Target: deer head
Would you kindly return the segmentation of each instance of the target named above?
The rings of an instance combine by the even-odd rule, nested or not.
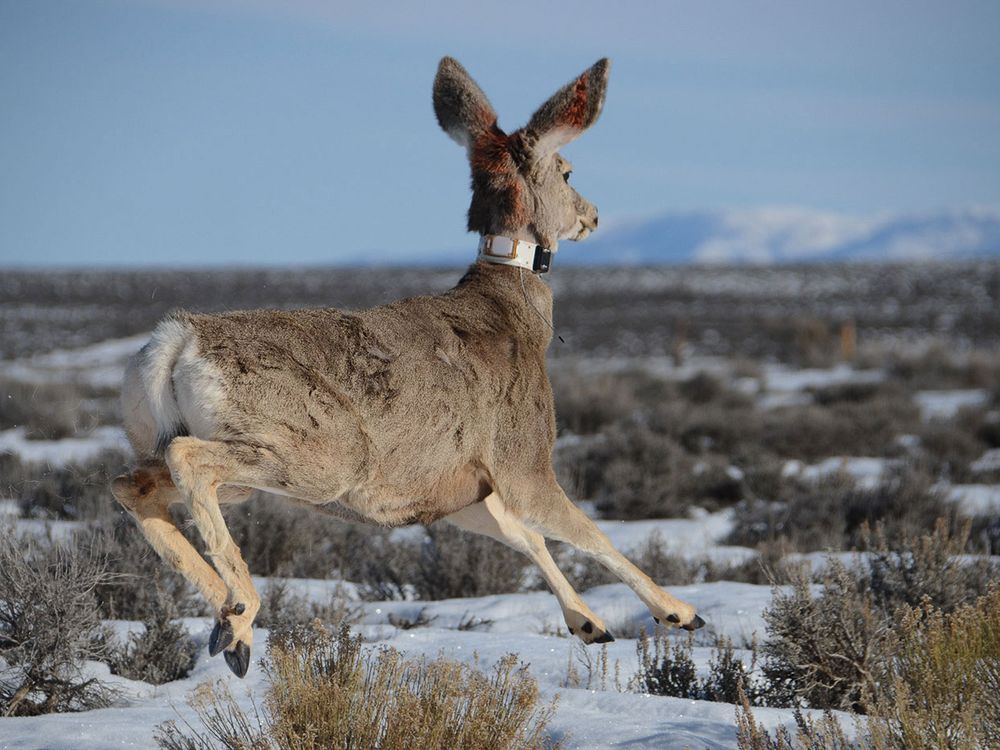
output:
[[[496,113],[479,86],[456,60],[446,56],[440,62],[433,89],[434,108],[439,123],[446,133],[466,149],[472,172],[472,199],[468,214],[468,231],[526,240],[555,251],[560,239],[581,240],[598,226],[597,209],[569,184],[572,165],[557,152],[596,121],[604,102],[610,62],[606,57],[561,89],[536,111],[526,126],[508,135],[498,126]]]

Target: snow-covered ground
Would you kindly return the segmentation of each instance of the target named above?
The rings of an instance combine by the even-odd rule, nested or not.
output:
[[[508,653],[517,653],[541,686],[544,701],[560,695],[550,730],[570,748],[736,748],[734,705],[619,692],[596,676],[589,688],[566,686],[570,663],[587,684],[586,655],[596,659],[598,647],[584,648],[566,634],[556,599],[546,591],[429,602],[412,601],[356,602],[361,616],[356,628],[371,645],[388,644],[410,654],[438,655],[486,667]],[[94,675],[120,688],[121,698],[115,707],[91,712],[24,718],[0,718],[0,750],[38,748],[85,750],[125,747],[150,748],[156,725],[179,717],[198,724],[184,698],[197,684],[222,679],[245,708],[261,703],[265,683],[257,659],[263,655],[266,631],[256,631],[254,662],[245,681],[234,678],[221,658],[210,659],[205,652],[211,623],[207,618],[184,621],[199,645],[199,660],[189,678],[157,687],[112,676],[104,665],[89,665]],[[728,636],[739,646],[764,633],[762,613],[773,595],[769,587],[729,582],[718,582],[671,588],[674,594],[695,604],[709,626],[697,634],[693,658],[701,671],[707,670],[713,636]],[[720,545],[733,526],[731,510],[695,514],[691,518],[637,521],[599,521],[600,527],[621,550],[635,550],[655,533],[672,552],[694,559],[709,559],[719,563],[743,561],[755,553],[750,549]],[[102,386],[118,384],[126,358],[146,341],[143,335],[1,364],[0,374],[31,382],[85,382]],[[619,672],[624,687],[637,670],[635,633],[655,626],[643,604],[621,583],[592,588],[582,596],[619,639],[606,647],[613,674]],[[881,371],[860,371],[842,366],[827,370],[795,370],[768,364],[758,377],[744,378],[735,384],[765,408],[812,401],[808,389],[844,383],[877,382],[885,376]],[[116,428],[99,428],[88,436],[56,441],[29,441],[21,428],[0,432],[0,452],[17,453],[24,461],[54,465],[91,458],[108,448],[124,448],[123,434]],[[890,464],[883,458],[845,456],[810,464],[788,462],[783,473],[811,482],[839,472],[863,486],[875,486]],[[920,393],[917,400],[926,419],[947,419],[962,407],[982,405],[986,396],[980,390]],[[1000,514],[1000,486],[964,485],[945,488],[966,513]],[[664,377],[687,378],[699,371],[728,372],[729,363],[719,358],[690,359],[682,368],[665,358],[642,364]],[[350,582],[290,579],[286,581],[291,592],[325,604],[333,593],[355,597],[356,589]],[[564,362],[559,365],[592,372],[634,368],[635,362],[619,359]],[[17,520],[21,531],[66,536],[79,525],[72,522],[49,523]],[[768,728],[793,722],[791,710],[755,709],[756,720]],[[391,623],[422,616],[430,624],[404,631]],[[996,470],[1000,460],[992,451],[977,462],[983,472]],[[9,499],[0,502],[0,516],[11,518],[18,506]],[[120,634],[141,627],[136,623],[114,623]],[[818,567],[826,557],[817,554],[803,557]],[[423,533],[414,529],[396,532],[402,535]],[[472,622],[479,622],[473,629],[458,629]],[[254,580],[262,590],[267,580]]]
[[[48,383],[78,382],[101,387],[118,387],[121,383],[126,361],[148,341],[148,333],[120,339],[114,339],[79,348],[55,351],[18,360],[0,362],[0,375],[27,382]]]
[[[585,685],[588,679],[585,658],[596,658],[599,647],[584,648],[568,636],[555,597],[542,591],[428,602],[414,601],[355,602],[361,616],[355,628],[369,643],[390,645],[408,653],[440,656],[487,667],[508,653],[517,653],[539,683],[545,701],[559,695],[558,707],[550,729],[571,748],[648,748],[679,747],[735,748],[734,706],[617,691],[613,684],[602,685],[596,673],[590,688],[566,686],[571,662]],[[84,713],[0,719],[0,750],[38,748],[85,750],[118,747],[148,748],[156,725],[179,716],[196,723],[184,700],[187,693],[204,680],[225,680],[245,708],[263,695],[262,671],[256,661],[244,683],[233,677],[221,659],[210,659],[205,651],[210,625],[209,619],[188,618],[185,623],[199,643],[199,660],[189,678],[158,687],[111,676],[104,665],[90,665],[94,674],[121,689],[119,706]],[[764,632],[762,613],[772,594],[767,586],[719,582],[672,588],[674,594],[696,605],[709,626],[698,634],[693,656],[700,670],[707,671],[714,635],[725,635],[741,646]],[[678,551],[729,559],[753,553],[747,549],[716,547],[717,540],[728,532],[732,522],[728,513],[700,514],[694,518],[600,523],[620,548],[633,549],[655,532]],[[607,647],[611,673],[619,672],[623,689],[638,668],[635,635],[642,629],[652,632],[655,625],[647,609],[623,583],[593,587],[582,596],[619,637]],[[335,592],[353,599],[355,586],[340,581],[285,579],[289,592],[325,604]],[[791,712],[761,708],[756,717],[768,727],[791,721]],[[422,617],[429,626],[403,630],[391,624]],[[42,522],[19,520],[21,530],[43,533]],[[263,655],[266,631],[255,632],[256,657]],[[117,622],[116,628],[121,636],[141,625]],[[76,525],[65,521],[52,529],[59,536]],[[459,630],[460,624],[477,621],[473,630]],[[259,577],[254,582],[262,590],[268,582]]]
[[[965,390],[936,390],[920,391],[916,393],[914,398],[925,420],[940,419],[949,419],[955,416],[961,408],[980,408],[990,401],[990,392],[984,389],[967,389]]]
[[[25,427],[17,427],[0,432],[0,453],[15,453],[25,462],[46,464],[53,466],[85,462],[96,457],[106,450],[128,451],[129,447],[123,430],[119,427],[101,426],[94,429],[87,435],[56,440],[37,440],[27,438]]]
[[[735,748],[735,710],[733,705],[606,690],[562,687],[569,660],[577,658],[573,646],[563,639],[526,633],[495,636],[426,628],[402,632],[380,641],[408,653],[446,656],[467,663],[489,665],[508,653],[518,653],[541,684],[543,702],[559,695],[558,708],[548,729],[555,738],[564,738],[567,748],[707,748],[718,750]],[[255,663],[244,682],[232,677],[221,658],[210,659],[202,657],[189,678],[156,688],[110,676],[96,664],[94,672],[121,686],[126,705],[78,714],[62,714],[33,718],[0,719],[0,748],[45,748],[49,750],[85,750],[126,747],[151,748],[154,727],[168,720],[184,719],[198,727],[197,719],[185,703],[185,695],[200,682],[221,680],[226,682],[242,707],[250,712],[254,701],[258,706],[264,689],[261,669]],[[755,709],[755,717],[763,724],[771,728],[790,720],[790,711],[775,709]],[[609,658],[635,661],[631,642],[609,648]],[[254,634],[259,643],[267,637],[263,630]]]

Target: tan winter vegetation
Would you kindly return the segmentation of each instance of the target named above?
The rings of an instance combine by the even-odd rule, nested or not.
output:
[[[556,705],[538,705],[538,686],[514,656],[503,657],[488,674],[452,661],[408,658],[391,648],[366,649],[345,625],[335,634],[317,623],[274,633],[269,642],[263,710],[249,714],[241,708],[223,683],[201,685],[189,701],[202,723],[201,729],[169,722],[159,728],[156,739],[162,750],[210,750],[218,747],[263,750],[333,750],[361,748],[368,750],[539,750],[561,746],[553,743],[544,731]]]

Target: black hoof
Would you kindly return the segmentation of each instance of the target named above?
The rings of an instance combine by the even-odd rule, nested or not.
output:
[[[610,632],[605,632],[593,641],[595,643],[608,643],[613,642],[616,640]]]
[[[232,642],[234,635],[232,625],[228,620],[224,620],[217,621],[210,636],[209,643],[209,654],[213,657],[222,651]]]
[[[695,615],[694,619],[689,623],[681,627],[688,631],[693,631],[699,629],[705,625],[705,621],[699,616]]]
[[[227,664],[233,673],[237,676],[241,678],[245,677],[249,666],[250,658],[250,648],[243,641],[239,641],[233,650],[224,652],[224,657]]]

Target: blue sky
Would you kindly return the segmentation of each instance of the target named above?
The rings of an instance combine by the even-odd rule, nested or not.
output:
[[[605,54],[614,58],[607,105],[598,125],[567,149],[578,189],[600,207],[603,222],[674,210],[789,205],[865,214],[1000,203],[1000,2],[651,2],[359,3],[235,0],[0,0],[0,265],[327,264],[354,258],[394,261],[418,260],[428,252],[475,245],[464,229],[469,193],[465,155],[436,127],[429,90],[439,57],[457,56],[487,91],[505,128],[514,129],[554,90]]]

